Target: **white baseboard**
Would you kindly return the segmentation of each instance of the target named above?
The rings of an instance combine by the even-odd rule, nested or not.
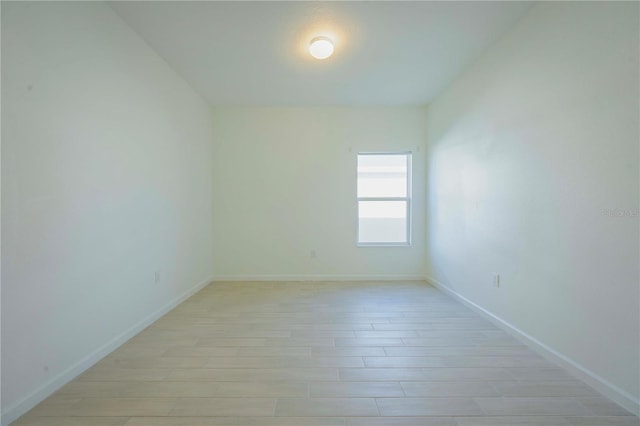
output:
[[[188,298],[209,284],[213,281],[213,277],[208,277],[180,295],[165,305],[108,342],[75,364],[59,374],[4,411],[1,417],[1,425],[6,426],[26,413],[57,390],[95,364],[144,329]]]
[[[285,282],[310,281],[396,281],[424,281],[424,275],[346,275],[312,274],[310,275],[218,275],[213,277],[213,281],[219,282],[224,281],[238,282],[239,281],[281,281]]]
[[[519,329],[508,322],[485,309],[460,294],[456,291],[432,278],[427,276],[423,278],[430,284],[453,297],[509,333],[535,350],[547,359],[562,367],[581,380],[605,396],[636,415],[640,415],[640,401],[632,395],[593,372],[572,359],[562,354]]]
[[[52,379],[6,410],[2,415],[1,426],[6,426],[27,412],[58,389],[76,377],[168,312],[213,281],[365,281],[424,280],[450,295],[536,350],[543,356],[566,369],[604,395],[636,415],[640,415],[640,401],[628,393],[568,357],[558,352],[461,295],[449,287],[429,277],[413,275],[248,275],[244,276],[228,275],[210,277],[202,281],[101,347],[74,365]]]

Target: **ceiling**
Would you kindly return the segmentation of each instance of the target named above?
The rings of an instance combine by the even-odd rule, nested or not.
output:
[[[531,7],[529,2],[390,2],[307,2],[129,1],[109,3],[120,16],[188,82],[214,106],[325,106],[329,105],[370,106],[426,105],[476,57],[515,23]],[[311,58],[307,50],[309,39],[324,34],[335,41],[335,55],[323,61]]]

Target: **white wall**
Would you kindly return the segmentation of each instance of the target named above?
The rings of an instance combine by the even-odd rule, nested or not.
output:
[[[11,420],[110,350],[212,274],[211,259],[211,110],[106,4],[91,2],[63,3],[2,2],[2,12],[2,394],[3,422]],[[160,271],[160,283],[154,283],[154,271]]]
[[[584,368],[606,393],[632,409],[639,396],[639,260],[638,83],[638,3],[590,2],[538,3],[512,31],[488,51],[431,105],[428,111],[429,154],[428,198],[428,275],[566,357],[579,368]],[[502,274],[502,287],[492,288],[492,272]],[[606,213],[619,208],[624,216],[615,218]]]
[[[424,147],[426,135],[424,120],[425,110],[421,108],[219,108],[214,110],[214,248],[214,263],[217,279],[316,279],[415,278],[424,276],[424,192],[425,172]],[[414,152],[413,161],[413,247],[356,247],[356,156],[359,151],[389,151],[410,150]]]

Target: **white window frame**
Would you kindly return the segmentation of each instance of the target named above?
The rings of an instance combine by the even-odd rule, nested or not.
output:
[[[357,213],[356,220],[356,239],[357,247],[408,247],[412,245],[411,230],[412,217],[411,213],[412,185],[412,151],[391,151],[389,152],[358,152],[356,156],[356,209]],[[407,185],[405,197],[359,197],[357,193],[358,175],[357,171],[358,159],[360,155],[405,155],[407,162]],[[406,224],[406,228],[407,242],[360,242],[360,221],[359,210],[361,201],[406,201],[406,215],[407,219]]]

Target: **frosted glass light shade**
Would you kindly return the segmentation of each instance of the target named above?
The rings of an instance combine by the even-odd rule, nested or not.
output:
[[[329,38],[320,36],[312,39],[309,46],[309,51],[312,56],[317,59],[325,59],[332,55],[334,51],[334,47],[333,43]]]

